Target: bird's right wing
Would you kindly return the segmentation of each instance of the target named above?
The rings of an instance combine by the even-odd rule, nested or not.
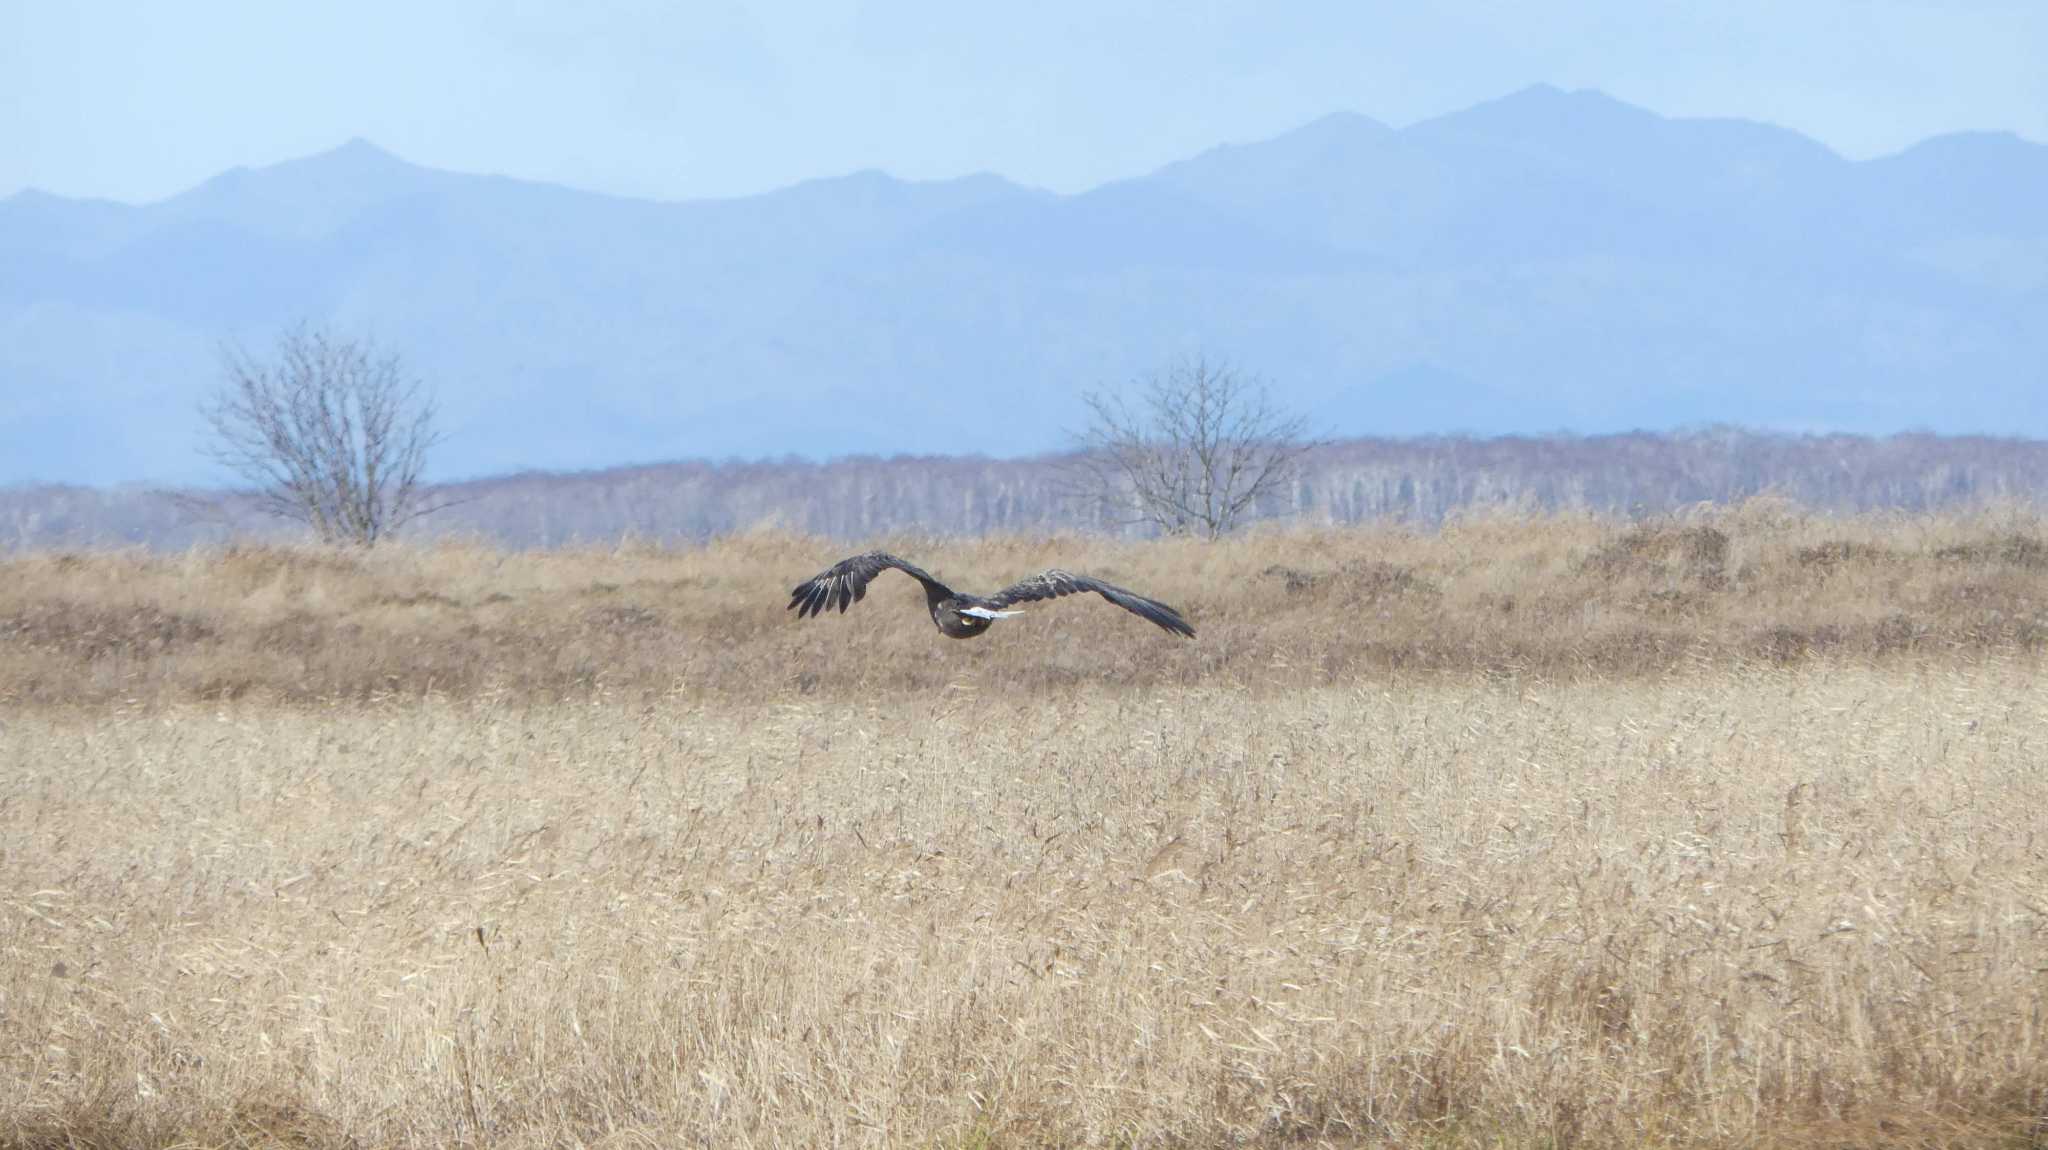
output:
[[[1021,602],[1054,599],[1081,592],[1093,592],[1112,603],[1145,619],[1170,632],[1192,638],[1196,631],[1173,607],[1095,578],[1055,569],[1022,580],[985,600],[988,605],[997,609]]]
[[[868,583],[885,569],[893,568],[907,573],[928,587],[945,588],[923,570],[904,560],[880,551],[875,551],[845,559],[794,588],[788,608],[798,609],[800,618],[818,614],[835,606],[843,613],[851,603],[863,599]]]

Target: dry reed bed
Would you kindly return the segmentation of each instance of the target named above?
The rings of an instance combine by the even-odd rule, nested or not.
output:
[[[1266,695],[1197,685],[1148,691],[944,692],[931,698],[516,702],[480,700],[286,707],[249,702],[10,712],[0,750],[0,1145],[554,1145],[879,1146],[2032,1144],[2048,1081],[2042,1026],[2048,950],[2048,704],[2031,661],[1890,667],[1834,663],[1542,685],[1414,675]]]
[[[475,547],[389,548],[368,554],[262,547],[163,555],[135,552],[33,555],[0,561],[0,702],[100,703],[261,696],[305,701],[429,694],[578,698],[608,692],[658,699],[677,692],[748,699],[770,689],[856,699],[880,690],[935,690],[963,680],[1032,690],[1102,682],[1129,686],[1308,687],[1391,670],[1604,676],[1658,674],[1701,663],[1792,663],[1813,657],[1936,657],[2048,646],[2048,532],[2021,509],[1965,516],[1823,519],[1763,500],[1737,509],[1635,525],[1583,518],[1465,518],[1436,535],[1387,530],[1263,533],[1217,545],[1115,543],[1092,538],[889,543],[962,587],[986,591],[1053,564],[1121,580],[1182,607],[1201,630],[1200,642],[1179,645],[1094,600],[1034,605],[987,640],[935,645],[914,583],[888,574],[857,611],[800,626],[784,609],[788,588],[848,551],[847,544],[774,535],[738,536],[702,548],[513,553]]]
[[[1438,535],[1273,533],[1211,546],[1067,540],[901,543],[941,574],[982,590],[1054,563],[1126,581],[1187,608],[1202,637],[1182,644],[1093,600],[1044,605],[971,644],[939,639],[909,581],[880,584],[852,614],[799,624],[781,610],[787,589],[844,548],[769,534],[696,549],[514,554],[464,547],[35,555],[0,562],[0,1146],[702,1144],[744,1146],[2038,1144],[2048,1097],[2042,1030],[2047,959],[2047,546],[2027,514],[1825,521],[1762,502],[1667,522],[1465,519]]]

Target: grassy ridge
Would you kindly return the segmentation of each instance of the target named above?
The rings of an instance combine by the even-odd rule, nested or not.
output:
[[[1176,644],[1092,598],[1036,605],[982,641],[935,644],[914,583],[889,573],[851,614],[800,626],[784,612],[787,588],[838,558],[843,546],[777,535],[735,537],[704,548],[510,553],[452,546],[356,554],[261,547],[160,555],[142,552],[39,555],[0,563],[0,700],[64,702],[255,697],[310,701],[429,694],[569,698],[604,690],[653,697],[682,693],[752,697],[768,689],[864,697],[878,690],[936,690],[967,679],[1021,690],[1073,685],[1307,687],[1403,668],[1563,676],[1656,674],[1691,665],[2036,650],[2048,644],[2048,535],[2026,514],[1817,520],[1760,501],[1726,513],[1632,525],[1580,518],[1464,520],[1435,535],[1390,530],[1255,535],[1218,545],[1117,543],[1085,538],[887,543],[962,588],[987,591],[1055,563],[1122,582],[1181,607],[1202,631],[1198,644]]]

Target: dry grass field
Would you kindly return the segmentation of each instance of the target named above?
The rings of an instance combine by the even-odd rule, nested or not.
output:
[[[888,575],[850,614],[797,623],[786,592],[842,550],[816,540],[744,536],[701,549],[510,553],[474,548],[19,556],[0,564],[0,1146],[1647,1146],[2043,1146],[2048,1123],[2048,534],[2026,513],[1831,521],[1761,503],[1654,524],[1470,518],[1437,533],[1260,534],[1214,546],[1086,540],[891,541],[942,576],[981,591],[1056,562],[1124,582],[1182,607],[1202,633],[1183,643],[1092,598],[1040,605],[975,642],[942,640],[911,581]]]

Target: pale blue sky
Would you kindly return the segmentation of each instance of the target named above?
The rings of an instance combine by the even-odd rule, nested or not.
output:
[[[235,164],[262,165],[364,136],[415,162],[658,198],[739,194],[871,166],[914,179],[987,171],[1062,191],[1144,171],[1220,142],[1260,139],[1340,108],[1404,125],[1539,82],[1594,88],[1669,115],[1730,115],[1770,121],[1808,133],[1854,158],[1880,154],[1943,131],[1996,128],[2048,142],[2048,2],[2041,0],[1575,0],[1571,2],[1167,3],[908,4],[839,0],[778,4],[624,2],[574,5],[527,0],[152,2],[0,0],[0,196],[24,187],[134,201],[163,197]]]

